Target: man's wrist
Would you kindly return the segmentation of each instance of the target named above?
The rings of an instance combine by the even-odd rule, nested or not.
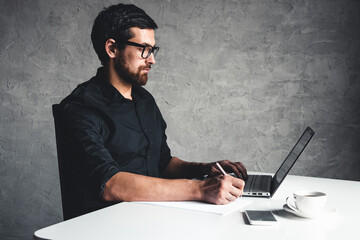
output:
[[[204,197],[203,196],[203,192],[202,188],[204,181],[202,180],[189,180],[192,184],[192,199],[196,201],[203,201]]]
[[[212,167],[210,163],[200,163],[200,168],[199,173],[201,176],[202,177],[208,175],[212,174],[211,173],[211,171]]]

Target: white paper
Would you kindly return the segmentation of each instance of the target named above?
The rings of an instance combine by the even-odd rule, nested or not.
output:
[[[162,202],[134,202],[137,203],[148,204],[169,207],[198,211],[216,214],[223,215],[236,211],[250,204],[251,202],[250,200],[242,198],[238,198],[237,200],[228,204],[224,205],[217,205],[203,202],[191,201],[184,201]]]

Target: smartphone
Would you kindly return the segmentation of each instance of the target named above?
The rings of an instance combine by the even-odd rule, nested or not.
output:
[[[272,225],[277,224],[277,221],[275,217],[271,211],[267,211],[251,210],[246,210],[245,213],[245,215],[248,221],[251,225]]]

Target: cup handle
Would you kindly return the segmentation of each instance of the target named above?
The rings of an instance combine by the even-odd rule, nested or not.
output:
[[[297,212],[299,211],[296,207],[295,203],[294,202],[295,199],[292,197],[287,197],[286,199],[286,203],[288,207],[292,210]]]

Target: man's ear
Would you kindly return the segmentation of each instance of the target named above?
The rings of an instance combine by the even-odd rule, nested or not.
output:
[[[116,53],[117,49],[115,44],[115,40],[113,39],[108,39],[105,44],[105,50],[109,57],[110,58],[114,58],[116,57]]]

